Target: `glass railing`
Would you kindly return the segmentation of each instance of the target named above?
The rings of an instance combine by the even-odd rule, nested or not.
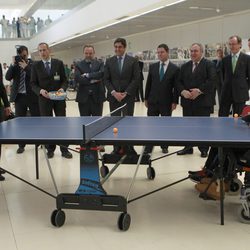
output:
[[[70,12],[78,9],[79,8],[83,8],[96,0],[45,0],[43,1],[38,1],[32,6],[27,9],[23,8],[21,10],[20,6],[16,6],[11,9],[0,9],[0,39],[10,39],[25,38],[29,38],[51,26],[54,23],[58,21],[66,15],[70,14]],[[25,12],[25,14],[21,14]]]

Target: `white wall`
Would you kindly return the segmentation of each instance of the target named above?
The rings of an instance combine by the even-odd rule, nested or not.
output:
[[[16,54],[16,50],[15,45],[24,45],[28,47],[28,42],[27,40],[9,41],[2,40],[1,43],[0,41],[1,47],[0,62],[1,64],[5,62],[6,63],[9,65],[12,61],[12,56],[15,56]]]

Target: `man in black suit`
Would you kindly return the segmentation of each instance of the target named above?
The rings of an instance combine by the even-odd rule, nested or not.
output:
[[[101,116],[103,109],[103,103],[105,100],[105,89],[102,81],[104,72],[104,66],[102,62],[94,58],[95,52],[93,45],[85,45],[83,48],[84,60],[83,60],[76,64],[75,69],[75,78],[79,85],[76,97],[76,102],[78,102],[79,111],[81,116]]]
[[[179,68],[175,65],[169,61],[169,47],[165,44],[160,44],[157,49],[157,53],[159,62],[150,65],[147,80],[145,94],[145,105],[147,108],[147,116],[171,116],[173,110],[175,110],[178,103],[178,94],[176,88],[179,72]],[[168,146],[162,146],[162,153],[168,153]],[[148,153],[152,151],[152,148],[148,147],[144,150]]]
[[[53,110],[56,116],[66,116],[66,104],[65,100],[51,100],[49,96],[49,91],[57,91],[61,92],[66,91],[67,83],[63,62],[57,59],[52,59],[50,56],[50,51],[49,47],[47,43],[39,43],[38,48],[39,54],[42,60],[38,61],[33,64],[31,76],[31,82],[33,91],[39,96],[39,105],[41,116],[53,116]],[[63,157],[68,158],[72,158],[72,154],[68,151],[67,147],[68,145],[63,146],[59,146]],[[47,154],[48,158],[53,158],[56,145],[47,145]]]
[[[229,116],[230,110],[232,105],[233,113],[236,113],[240,115],[244,106],[245,106],[245,102],[249,100],[249,94],[248,92],[250,84],[250,56],[240,52],[242,45],[242,41],[240,37],[236,35],[229,37],[229,47],[231,53],[222,59],[222,75],[223,83],[222,90],[220,107],[219,112],[219,116]]]
[[[13,64],[11,65],[6,73],[6,80],[11,81],[13,80],[13,84],[11,90],[10,98],[10,102],[15,102],[15,115],[18,117],[22,117],[27,115],[27,111],[29,110],[31,116],[40,116],[38,101],[38,97],[32,90],[30,82],[32,62],[28,57],[28,48],[25,46],[20,46],[17,50],[18,55],[13,58]],[[19,144],[19,148],[17,149],[17,153],[20,154],[24,152],[25,148],[25,144]]]
[[[122,38],[117,38],[114,43],[115,55],[107,60],[105,65],[104,76],[104,82],[107,89],[107,99],[109,102],[110,110],[111,112],[122,106],[122,105],[127,104],[124,108],[112,113],[113,116],[121,116],[119,115],[133,116],[134,111],[134,107],[135,95],[138,84],[140,78],[139,67],[137,60],[133,57],[130,56],[125,53],[126,49],[126,40]],[[120,148],[116,146],[113,153],[118,153],[120,150]],[[131,151],[135,152],[134,151],[131,147]]]
[[[140,76],[139,83],[137,88],[136,93],[135,101],[139,102],[141,100],[143,103],[144,101],[143,85],[143,82],[144,78],[143,71],[144,63],[140,60],[139,56],[135,56],[135,57],[138,61],[140,72]]]
[[[190,50],[191,56],[191,60],[186,63],[181,67],[179,80],[178,83],[178,91],[181,96],[181,104],[183,108],[183,116],[210,116],[210,112],[214,102],[214,88],[216,80],[216,72],[214,64],[210,61],[204,58],[203,57],[203,46],[198,43],[193,43]],[[193,153],[193,147],[186,146],[183,150],[177,153],[178,155],[191,154]],[[204,146],[198,146],[201,153],[201,157],[207,157],[208,147]]]
[[[4,121],[4,118],[9,116],[11,111],[10,107],[10,103],[9,103],[7,95],[6,90],[3,84],[3,80],[2,67],[0,63],[0,122]],[[4,181],[5,180],[4,176],[1,175],[5,173],[4,172],[0,170],[0,181]],[[1,143],[0,145],[0,159],[1,157]]]

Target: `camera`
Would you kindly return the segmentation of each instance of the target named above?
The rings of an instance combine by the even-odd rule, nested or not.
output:
[[[20,61],[21,63],[23,59],[22,58],[20,55],[16,55],[15,58],[15,62],[17,65]]]

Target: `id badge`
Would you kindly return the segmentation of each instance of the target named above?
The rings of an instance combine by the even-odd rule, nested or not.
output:
[[[57,74],[57,72],[54,76],[54,80],[57,81],[61,80],[60,79],[60,75]]]

